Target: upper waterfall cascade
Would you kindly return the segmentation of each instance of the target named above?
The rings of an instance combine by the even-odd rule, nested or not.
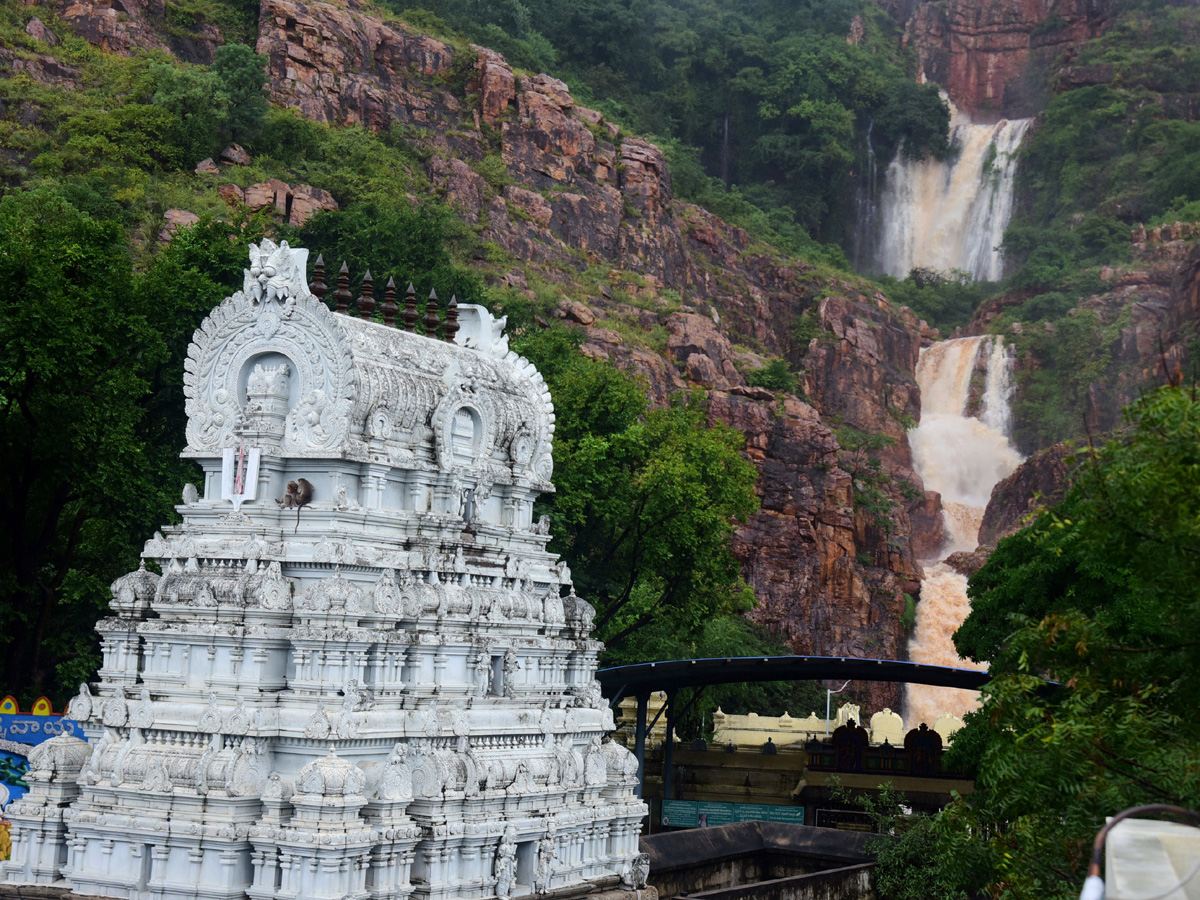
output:
[[[922,351],[916,373],[923,403],[920,425],[908,433],[915,467],[928,489],[941,493],[946,540],[938,560],[926,562],[915,629],[908,648],[911,661],[950,666],[973,666],[959,658],[952,643],[952,635],[970,611],[966,578],[941,560],[955,552],[973,550],[977,545],[980,524],[993,487],[1017,468],[1023,459],[1008,440],[1011,389],[1010,362],[1003,342],[993,337],[969,337],[937,343]],[[975,706],[974,692],[910,685],[906,695],[906,720],[932,723],[938,714],[948,711],[960,716]],[[977,415],[970,414],[972,386],[979,390],[981,405]]]
[[[951,104],[951,154],[945,161],[928,158],[912,161],[899,152],[886,171],[886,185],[879,204],[880,224],[877,267],[887,274],[903,279],[914,267],[943,272],[963,270],[977,280],[998,280],[1002,274],[1003,261],[999,247],[1012,212],[1016,166],[1016,153],[1032,119],[1003,120],[994,124],[976,124]]]

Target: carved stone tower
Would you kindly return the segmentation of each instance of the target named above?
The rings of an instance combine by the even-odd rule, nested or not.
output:
[[[546,523],[532,521],[533,500],[551,487],[554,414],[547,389],[533,365],[509,350],[501,326],[481,307],[461,306],[453,343],[330,311],[305,285],[306,252],[265,241],[251,250],[243,289],[215,308],[194,335],[186,366],[187,456],[204,469],[203,489],[185,489],[180,524],[156,533],[142,552],[163,574],[142,567],[113,583],[112,616],[98,623],[104,653],[98,684],[82,686],[68,713],[83,723],[90,742],[55,737],[34,752],[30,793],[10,807],[15,851],[2,870],[7,883],[65,883],[78,893],[120,898],[290,900],[504,898],[526,894],[652,898],[636,843],[646,806],[635,796],[636,764],[627,749],[601,740],[613,721],[593,676],[600,644],[590,639],[593,609],[572,591],[568,567],[546,552]]]

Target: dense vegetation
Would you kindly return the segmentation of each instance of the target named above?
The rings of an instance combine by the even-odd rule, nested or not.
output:
[[[800,228],[822,241],[837,242],[849,225],[845,198],[853,171],[865,158],[867,129],[870,123],[877,154],[888,159],[902,145],[911,155],[947,153],[949,112],[933,85],[917,85],[895,22],[871,0],[807,0],[797,3],[762,0],[737,4],[708,0],[510,0],[485,4],[474,0],[389,0],[389,5],[417,24],[432,22],[410,11],[414,4],[432,12],[473,39],[506,53],[513,64],[566,77],[575,93],[638,132],[657,135],[666,148],[679,195],[704,203],[731,220],[755,216],[754,204],[782,241],[812,251]],[[856,19],[864,31],[857,45],[847,40]]]
[[[1002,541],[985,566],[969,581],[973,611],[955,637],[960,654],[987,661],[994,677],[984,692],[983,705],[956,739],[950,755],[975,773],[976,793],[958,798],[931,823],[903,837],[919,852],[892,851],[884,875],[892,897],[948,900],[983,894],[1009,900],[1075,897],[1082,883],[1093,837],[1108,815],[1139,803],[1162,802],[1196,808],[1200,803],[1200,727],[1190,712],[1200,673],[1200,597],[1195,588],[1200,572],[1200,396],[1194,387],[1165,386],[1128,409],[1130,433],[1077,460],[1072,489],[1064,501],[1021,532]],[[1042,689],[1043,677],[1059,684],[1051,693]]]
[[[1057,76],[1067,89],[1054,96],[1022,148],[1018,179],[1026,203],[1006,235],[1005,248],[1022,263],[1013,280],[1015,286],[1045,287],[1058,284],[1086,266],[1112,265],[1128,260],[1131,224],[1200,219],[1200,122],[1189,119],[1189,98],[1200,84],[1200,9],[1182,0],[1139,0],[1129,3],[1106,34],[1081,46],[1068,71]],[[1071,87],[1071,72],[1079,72],[1082,85]]]

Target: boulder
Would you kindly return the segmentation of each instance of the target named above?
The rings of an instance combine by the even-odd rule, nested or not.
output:
[[[501,54],[489,49],[473,45],[470,49],[478,53],[477,70],[477,77],[473,86],[480,98],[479,110],[482,120],[494,127],[506,113],[516,98],[515,79],[512,69]]]
[[[236,206],[246,203],[245,193],[241,188],[233,184],[222,184],[218,186],[218,194],[229,206]]]
[[[229,165],[245,166],[250,164],[252,160],[250,154],[242,147],[238,144],[232,143],[221,152],[220,157],[221,163]]]
[[[35,16],[26,25],[25,32],[31,37],[46,44],[51,47],[57,46],[59,42],[57,37],[45,24],[41,19]]]
[[[164,225],[158,236],[158,241],[163,244],[168,244],[179,229],[193,225],[199,221],[199,216],[189,211],[180,209],[169,209],[164,214]]]

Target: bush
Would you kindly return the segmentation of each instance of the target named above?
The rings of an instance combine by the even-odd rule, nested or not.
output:
[[[771,360],[765,365],[759,368],[747,370],[744,374],[747,384],[778,392],[795,393],[798,381],[796,375],[790,369],[786,361],[776,358]]]

